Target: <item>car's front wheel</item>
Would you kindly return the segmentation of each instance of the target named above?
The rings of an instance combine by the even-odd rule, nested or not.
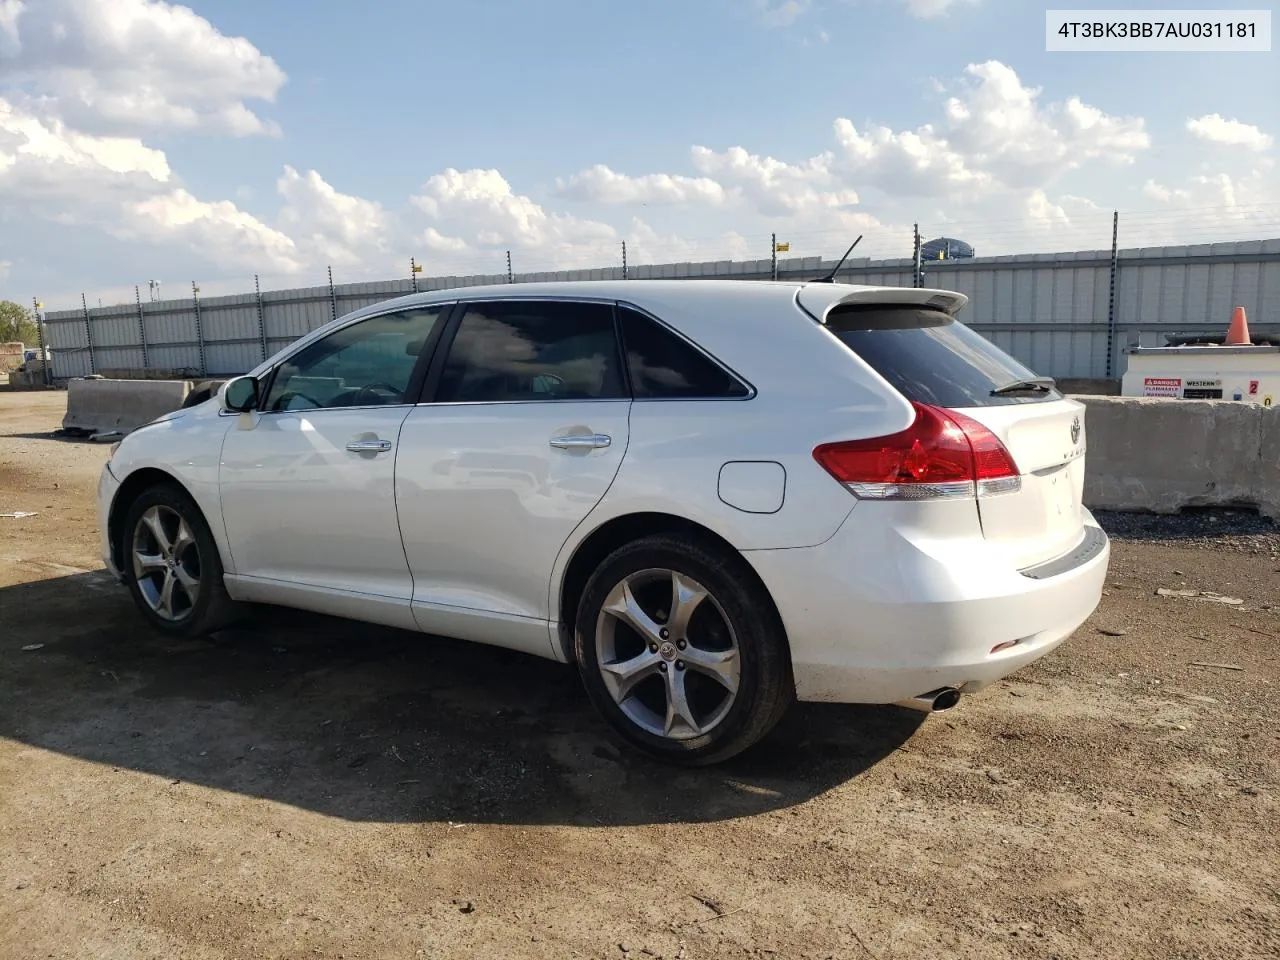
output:
[[[197,505],[180,487],[164,484],[148,488],[130,505],[122,530],[122,558],[126,579],[138,609],[155,629],[172,636],[190,637],[204,635],[231,623],[238,609],[228,596],[222,578],[223,572],[216,543]]]
[[[741,557],[709,544],[668,536],[652,536],[629,543],[608,556],[588,582],[577,613],[575,651],[584,683],[595,706],[626,741],[659,759],[697,766],[722,761],[752,746],[780,720],[793,696],[789,652],[778,616]]]

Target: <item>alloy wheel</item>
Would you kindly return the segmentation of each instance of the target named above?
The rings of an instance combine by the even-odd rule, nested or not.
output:
[[[200,564],[199,549],[190,525],[175,509],[162,505],[153,505],[140,516],[133,533],[131,556],[134,576],[144,601],[157,616],[169,621],[180,621],[192,613],[200,593]]]
[[[704,585],[688,576],[669,569],[645,569],[624,577],[608,594],[598,618],[596,632],[596,658],[606,689],[629,720],[650,734],[672,740],[686,740],[705,735],[723,721],[737,698],[741,676],[741,659],[738,638],[721,606]]]

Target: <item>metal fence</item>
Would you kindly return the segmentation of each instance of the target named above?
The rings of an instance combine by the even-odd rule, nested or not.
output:
[[[1162,344],[1166,333],[1224,332],[1234,306],[1245,306],[1255,332],[1280,332],[1280,239],[1188,246],[1091,251],[932,261],[923,265],[923,285],[960,291],[971,298],[961,319],[1038,372],[1060,378],[1118,377],[1123,371],[1125,346]],[[769,279],[776,271],[773,261],[767,259],[650,265],[543,273],[421,278],[271,291],[203,299],[194,285],[192,297],[112,306],[41,314],[44,342],[53,352],[52,377],[62,379],[114,371],[169,371],[186,377],[242,374],[294,340],[331,319],[367,305],[415,291],[531,281],[673,278]],[[838,272],[838,281],[908,287],[917,282],[915,259],[851,260]],[[819,276],[835,263],[811,256],[777,261],[776,276],[783,280]]]

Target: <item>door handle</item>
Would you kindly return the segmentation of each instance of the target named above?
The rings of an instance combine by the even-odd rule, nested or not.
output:
[[[392,447],[392,442],[388,440],[378,439],[367,439],[363,440],[355,440],[351,441],[346,444],[346,450],[355,453],[377,453],[390,451]]]
[[[595,449],[608,448],[611,444],[611,437],[599,434],[592,434],[588,435],[580,435],[556,437],[550,440],[550,444],[553,448],[566,450]]]

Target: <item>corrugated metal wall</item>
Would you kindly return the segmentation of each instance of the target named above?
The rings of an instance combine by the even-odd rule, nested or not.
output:
[[[1118,251],[1113,312],[1110,250],[926,262],[924,285],[955,290],[971,297],[962,319],[1040,373],[1062,378],[1121,376],[1126,345],[1164,343],[1164,333],[1222,332],[1237,304],[1245,306],[1255,332],[1280,332],[1280,241],[1276,240]],[[50,312],[44,317],[47,342],[53,352],[53,376],[59,379],[115,370],[172,370],[192,376],[242,373],[323,323],[365,306],[412,292],[412,280],[394,280],[195,299],[164,301],[77,311]],[[638,265],[628,271],[630,278],[768,278],[772,267],[768,260]],[[842,282],[909,287],[914,265],[907,259],[874,261],[852,260],[837,275]],[[515,275],[515,282],[622,279],[621,267]],[[432,290],[506,282],[506,275],[419,278],[419,289]],[[835,264],[813,257],[780,261],[781,279],[817,276]]]

